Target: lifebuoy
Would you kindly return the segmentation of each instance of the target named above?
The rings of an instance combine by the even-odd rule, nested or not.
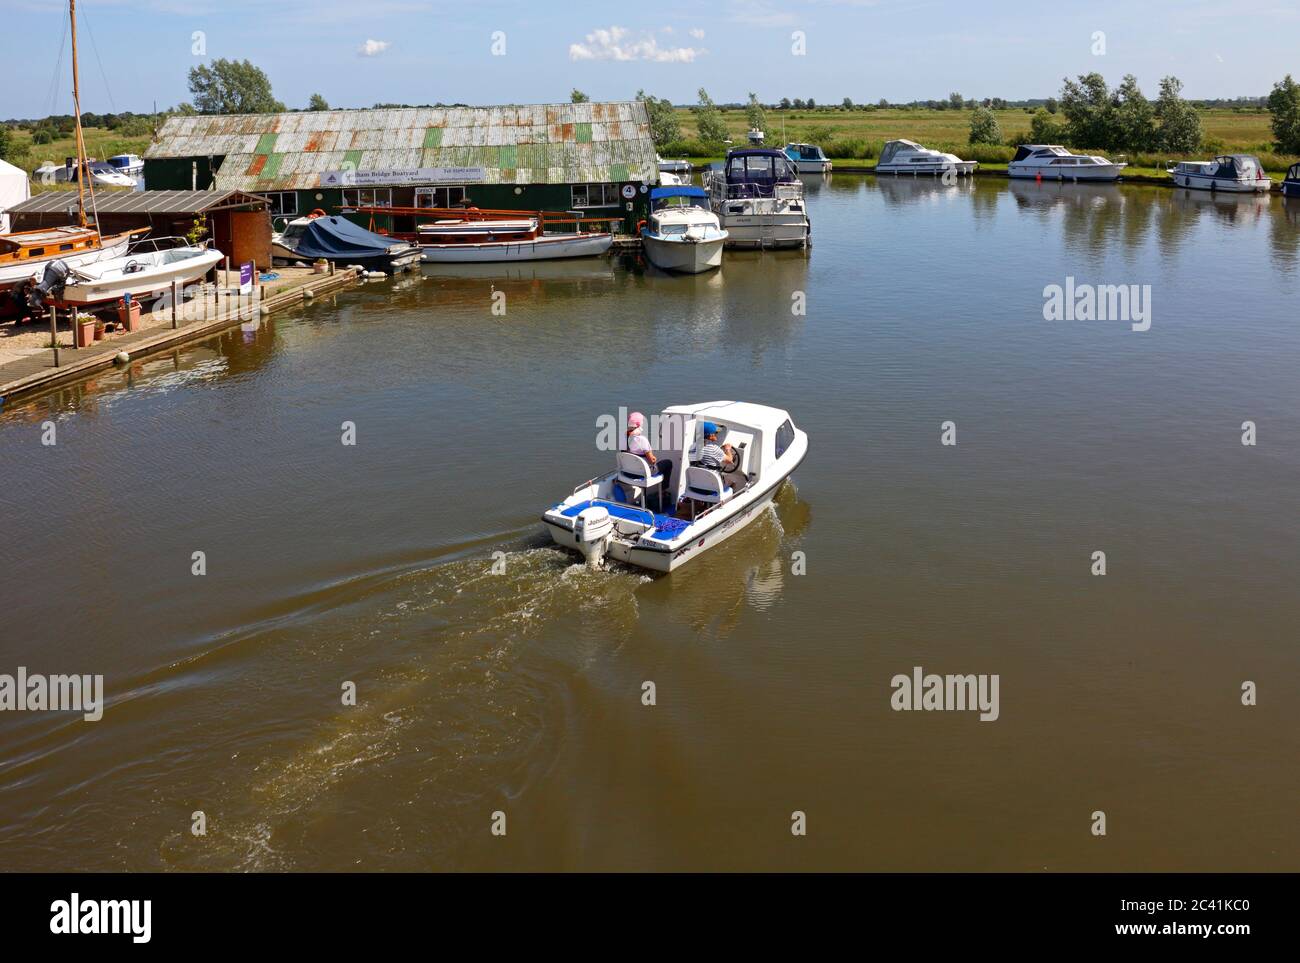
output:
[[[322,209],[317,208],[312,210],[308,216],[310,220],[328,216]]]

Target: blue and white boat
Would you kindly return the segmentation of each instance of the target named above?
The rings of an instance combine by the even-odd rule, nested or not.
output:
[[[682,185],[653,188],[649,194],[651,209],[649,217],[641,231],[643,247],[648,260],[659,269],[680,273],[697,274],[720,267],[728,232],[721,229],[718,217],[708,207],[708,193],[698,186]]]
[[[144,171],[144,162],[140,156],[132,154],[119,154],[108,158],[107,163],[123,175],[133,178],[139,177]]]
[[[832,169],[832,162],[824,153],[820,146],[802,143],[787,143],[784,148],[784,152],[799,173],[829,173]]]
[[[1288,197],[1300,198],[1300,162],[1290,167],[1284,180],[1281,186],[1282,193]]]
[[[660,572],[670,572],[726,540],[758,517],[806,456],[809,439],[784,410],[745,402],[717,401],[670,407],[652,420],[650,441],[659,460],[655,468],[629,451],[618,452],[614,469],[580,484],[570,496],[550,507],[541,518],[556,545],[579,552],[594,567],[609,559]],[[723,473],[690,463],[693,454],[702,449],[704,423],[716,426],[720,443],[731,446],[736,462],[734,471]],[[667,461],[672,468],[665,476],[656,470]]]
[[[803,185],[789,158],[780,150],[753,147],[730,149],[722,165],[704,172],[703,179],[712,210],[718,215],[721,227],[728,232],[727,247],[769,248],[802,248],[810,244],[811,226],[806,210]]]
[[[1238,193],[1260,193],[1272,190],[1272,181],[1264,171],[1261,163],[1255,155],[1233,154],[1220,156],[1211,161],[1183,161],[1169,171],[1176,185],[1185,188]]]

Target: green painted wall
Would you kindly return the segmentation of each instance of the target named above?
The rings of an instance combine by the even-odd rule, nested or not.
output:
[[[216,172],[225,157],[180,158],[146,159],[144,163],[144,176],[147,190],[188,190],[192,189],[206,190],[211,186]],[[197,180],[193,177],[192,162],[197,163]]]

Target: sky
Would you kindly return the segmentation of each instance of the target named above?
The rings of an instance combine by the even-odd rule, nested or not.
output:
[[[595,100],[630,100],[640,88],[676,103],[692,103],[703,86],[715,102],[737,102],[754,91],[763,103],[798,97],[824,103],[942,99],[955,90],[967,97],[1040,98],[1058,94],[1063,76],[1098,71],[1113,84],[1133,72],[1150,98],[1156,96],[1161,76],[1178,75],[1189,98],[1264,96],[1285,73],[1300,74],[1300,0],[1090,0],[1086,3],[1037,4],[1039,11],[1014,11],[1022,3],[939,0],[676,0],[620,4],[582,0],[175,0],[78,0],[83,111],[149,111],[190,99],[186,78],[190,67],[220,57],[251,60],[269,74],[276,97],[291,107],[304,107],[315,92],[337,107],[368,107],[378,102],[491,104],[564,102],[576,86]],[[67,22],[67,0],[4,0],[6,42],[0,46],[10,82],[0,86],[0,118],[24,118],[71,112],[68,51],[59,59]]]

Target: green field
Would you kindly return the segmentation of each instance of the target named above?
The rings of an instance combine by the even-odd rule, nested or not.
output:
[[[76,155],[75,135],[69,134],[48,144],[32,145],[30,131],[16,129],[13,133],[13,147],[7,160],[11,163],[30,172],[48,160],[61,165],[67,157]],[[83,133],[88,155],[101,160],[117,154],[128,153],[143,155],[151,140],[150,136],[136,137],[121,137],[115,131],[99,128],[86,128]],[[51,184],[48,188],[33,179],[32,186],[33,194],[56,186]],[[67,189],[68,185],[56,185],[58,189]]]
[[[994,111],[1004,137],[1004,146],[968,145],[970,111],[919,109],[856,109],[820,108],[815,110],[767,111],[767,144],[779,146],[788,142],[818,143],[830,158],[846,161],[855,160],[871,163],[887,140],[904,138],[981,162],[984,167],[995,169],[1009,160],[1016,144],[1028,142],[1032,111],[1021,108]],[[1223,108],[1200,111],[1205,143],[1199,155],[1207,158],[1217,153],[1234,152],[1258,154],[1269,172],[1281,174],[1298,159],[1273,153],[1269,113],[1265,110],[1236,110]],[[696,139],[695,116],[689,108],[677,109],[683,136],[682,151],[667,150],[663,156],[688,156],[697,161],[720,159],[720,155],[712,154]],[[1129,157],[1133,172],[1163,172],[1165,163],[1186,158],[1172,156],[1140,155]],[[721,112],[734,143],[743,143],[748,127],[744,110],[732,109]]]

